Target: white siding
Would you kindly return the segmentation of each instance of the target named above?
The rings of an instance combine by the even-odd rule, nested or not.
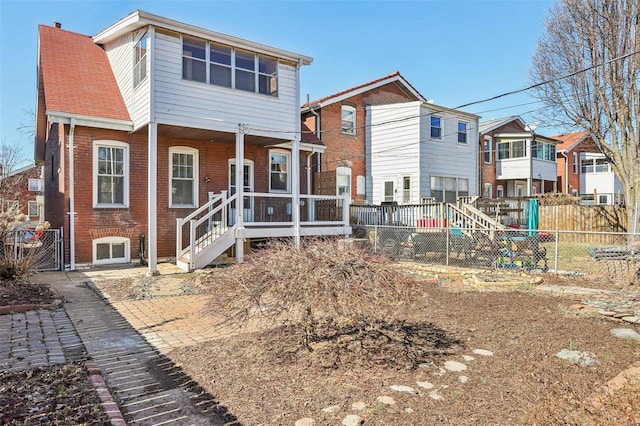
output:
[[[370,119],[367,134],[367,155],[368,160],[367,168],[370,179],[370,190],[367,194],[367,199],[374,204],[380,204],[384,199],[384,182],[393,180],[395,192],[394,200],[402,204],[403,186],[403,176],[410,176],[412,183],[412,203],[418,203],[419,197],[417,184],[419,180],[420,166],[420,105],[419,101],[399,104],[372,106],[367,107],[367,115]]]
[[[421,144],[420,159],[421,165],[420,180],[421,186],[420,190],[421,196],[431,196],[431,187],[430,176],[436,176],[464,178],[469,179],[469,196],[478,196],[478,121],[463,115],[457,115],[455,111],[439,112],[430,109],[428,104],[423,104],[421,108],[421,123],[420,136]],[[434,114],[441,116],[442,137],[438,139],[431,139],[431,116]],[[458,143],[458,121],[465,121],[467,125],[467,143]]]
[[[293,137],[291,133],[284,134],[265,131],[265,129],[293,132],[300,130],[295,128],[298,102],[296,98],[296,67],[283,64],[279,64],[279,97],[273,97],[254,93],[250,93],[182,79],[182,45],[180,36],[161,33],[156,33],[156,40],[153,58],[155,67],[155,109],[153,115],[158,123],[197,128],[234,132],[239,122],[249,124],[251,134],[280,138],[289,140]]]
[[[133,117],[133,54],[133,46],[134,35],[130,33],[121,37],[116,40],[105,45],[105,50],[117,83],[126,106],[131,117]]]
[[[595,190],[600,195],[609,194],[609,203],[613,204],[617,199],[617,195],[619,191],[622,192],[622,187],[621,183],[613,171],[601,172],[595,172],[584,173],[581,172],[580,181],[580,194],[593,194]],[[581,156],[581,161],[587,159],[593,161],[594,158],[604,158],[604,155],[597,153],[583,153]]]

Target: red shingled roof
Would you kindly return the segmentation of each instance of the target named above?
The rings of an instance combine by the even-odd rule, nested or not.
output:
[[[554,136],[552,138],[561,141],[556,147],[557,150],[564,150],[572,148],[575,144],[582,140],[588,133],[587,131],[578,132]]]
[[[131,120],[110,66],[106,53],[87,36],[39,24],[40,46],[40,64],[43,80],[46,106],[46,110],[66,113],[121,120]]]
[[[358,85],[353,87],[336,93],[322,98],[307,102],[300,107],[302,108],[320,103],[323,103],[333,98],[335,98],[368,86],[373,85],[382,81],[396,77],[400,77],[404,83],[405,83],[420,96],[422,96],[417,89],[412,85],[401,75],[399,71],[397,71],[382,77],[363,84]]]

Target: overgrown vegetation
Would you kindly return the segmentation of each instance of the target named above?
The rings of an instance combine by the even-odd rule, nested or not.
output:
[[[314,239],[303,242],[298,250],[291,242],[278,241],[269,243],[265,249],[247,257],[246,262],[209,275],[203,281],[215,296],[208,308],[208,312],[220,316],[225,324],[244,327],[250,323],[271,326],[286,325],[299,328],[300,342],[311,351],[311,344],[330,334],[358,331],[382,331],[389,326],[389,320],[401,320],[408,306],[423,293],[417,292],[419,284],[412,278],[395,267],[389,259],[373,253],[366,248],[343,240],[322,240]]]

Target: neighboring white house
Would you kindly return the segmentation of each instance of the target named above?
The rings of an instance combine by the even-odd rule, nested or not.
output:
[[[617,204],[623,202],[623,191],[621,183],[611,168],[603,153],[584,152],[580,152],[580,159],[581,170],[580,177],[580,192],[581,202],[588,205],[599,204]]]
[[[416,101],[404,103],[368,106],[366,127],[367,199],[368,203],[395,202],[402,204],[417,204],[424,197],[434,197],[436,201],[455,202],[458,196],[478,196],[478,116],[424,102]]]

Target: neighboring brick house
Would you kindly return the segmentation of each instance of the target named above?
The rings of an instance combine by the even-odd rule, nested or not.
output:
[[[557,180],[556,167],[556,150],[557,140],[536,133],[528,127],[520,117],[516,116],[508,117],[481,122],[479,129],[479,158],[481,193],[483,198],[495,198],[528,196],[538,193],[555,192]]]
[[[17,206],[20,213],[24,214],[27,225],[34,227],[44,220],[43,213],[44,201],[41,174],[41,168],[33,164],[6,173],[2,172],[0,175],[0,198],[2,202],[1,208],[5,211],[13,206]]]
[[[320,199],[300,195],[307,186],[305,172],[309,154],[324,151],[322,144],[309,132],[300,132],[300,68],[313,60],[309,57],[168,19],[137,10],[93,37],[43,25],[39,27],[37,112],[36,117],[35,158],[44,168],[46,217],[54,227],[65,227],[65,256],[72,270],[78,264],[127,263],[145,254],[140,248],[143,233],[146,241],[146,256],[151,274],[157,272],[158,258],[174,258],[185,269],[201,267],[234,244],[241,259],[244,239],[268,237],[350,233],[347,222],[335,216],[348,208],[340,197]],[[321,224],[317,225],[315,203],[335,203],[335,208],[325,209]],[[194,216],[195,228],[182,218]]]
[[[326,147],[326,152],[320,155],[320,161],[314,160],[316,173],[315,192],[321,194],[350,194],[351,199],[363,203],[368,197],[366,190],[366,138],[367,106],[384,105],[416,101],[427,102],[423,97],[398,71],[388,75],[316,100],[306,102],[301,108],[302,120],[312,131],[316,133]]]
[[[557,145],[557,160],[558,192],[580,196],[582,202],[586,204],[620,204],[624,203],[622,186],[604,155],[598,148],[592,137],[587,131],[553,136],[561,142]]]

